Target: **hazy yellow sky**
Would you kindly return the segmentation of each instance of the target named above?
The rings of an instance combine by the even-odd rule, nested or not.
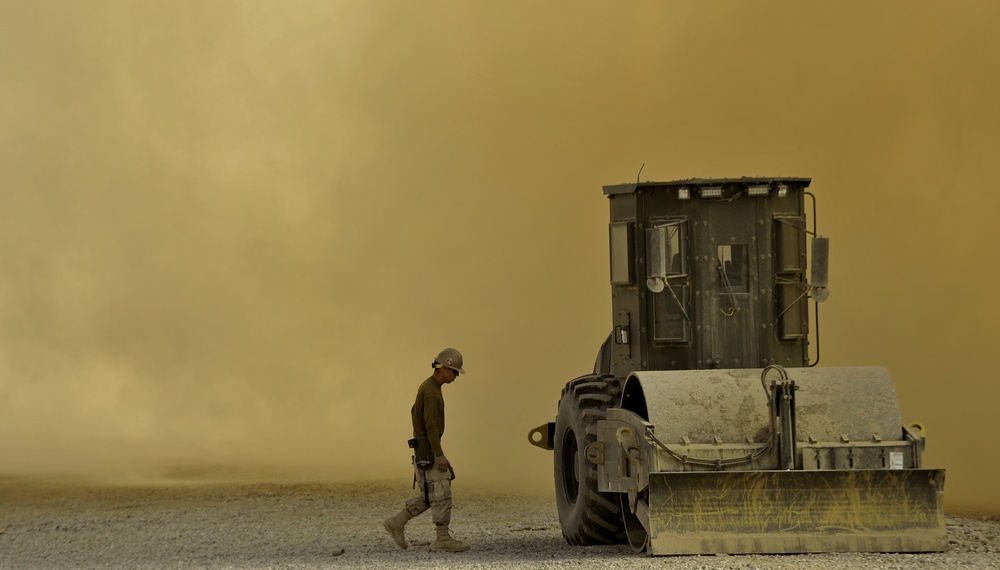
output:
[[[527,445],[527,430],[553,418],[562,384],[589,369],[610,325],[605,184],[644,179],[758,175],[812,177],[821,233],[831,237],[831,298],[822,308],[822,365],[886,365],[895,378],[904,420],[928,425],[927,466],[948,468],[947,508],[1000,511],[1000,496],[993,488],[1000,444],[992,436],[1000,385],[993,360],[1000,310],[995,226],[1000,135],[1000,4],[992,2],[657,2],[266,1],[66,1],[0,2],[0,455],[2,472],[75,472],[87,463],[115,476],[154,476],[168,466],[195,464],[279,466],[338,479],[407,477],[408,406],[435,353],[446,345],[465,352],[468,375],[446,389],[449,414],[445,445],[466,481],[551,486],[551,455]]]

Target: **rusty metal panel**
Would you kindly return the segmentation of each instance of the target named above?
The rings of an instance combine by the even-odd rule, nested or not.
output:
[[[701,472],[650,473],[649,478],[649,549],[652,554],[860,552],[936,552],[948,550],[943,510],[944,470],[911,469],[899,470]]]

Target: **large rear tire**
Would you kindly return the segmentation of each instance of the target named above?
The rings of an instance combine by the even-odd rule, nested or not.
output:
[[[618,544],[627,542],[620,500],[617,494],[599,492],[597,482],[597,467],[585,458],[586,447],[597,440],[597,421],[605,418],[608,406],[616,404],[620,393],[619,383],[614,377],[591,375],[572,380],[564,389],[559,404],[554,437],[554,462],[556,499],[563,535],[570,545]]]

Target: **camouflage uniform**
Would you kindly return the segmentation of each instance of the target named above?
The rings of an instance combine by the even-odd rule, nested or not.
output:
[[[450,470],[443,472],[433,466],[426,471],[414,465],[416,488],[420,490],[424,489],[424,476],[427,475],[429,507],[425,501],[425,496],[423,492],[407,501],[406,508],[414,518],[430,508],[432,520],[435,524],[450,524],[452,503],[451,484],[452,474]]]
[[[432,377],[428,377],[418,389],[414,404],[411,409],[411,418],[414,438],[427,436],[435,457],[444,455],[441,440],[445,426],[444,402],[441,385]],[[451,479],[453,478],[451,469],[442,473],[434,464],[426,471],[418,467],[414,462],[415,479],[417,488],[423,490],[425,476],[429,487],[427,498],[423,493],[407,501],[407,509],[415,517],[429,508],[424,499],[429,499],[433,522],[437,524],[449,524],[451,514]]]

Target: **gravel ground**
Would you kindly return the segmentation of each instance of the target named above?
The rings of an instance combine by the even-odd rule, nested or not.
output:
[[[47,482],[20,478],[0,478],[0,569],[145,568],[543,568],[810,569],[1000,568],[1000,525],[997,521],[947,517],[951,551],[938,554],[843,554],[651,557],[634,554],[628,546],[602,547],[570,547],[562,539],[552,497],[467,490],[456,484],[452,533],[473,545],[466,553],[439,553],[429,549],[435,533],[427,513],[409,524],[406,531],[412,547],[399,551],[379,522],[398,511],[411,492],[407,480],[344,484],[322,483],[192,483],[153,485],[107,486]]]

